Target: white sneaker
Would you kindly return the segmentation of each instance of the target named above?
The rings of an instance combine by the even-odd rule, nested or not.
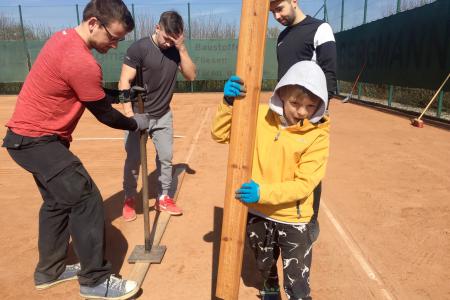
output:
[[[130,298],[134,295],[139,291],[139,287],[137,282],[130,280],[120,279],[110,274],[110,277],[100,284],[96,286],[91,287],[87,286],[80,286],[80,296],[84,297],[88,299],[110,299],[121,300]]]

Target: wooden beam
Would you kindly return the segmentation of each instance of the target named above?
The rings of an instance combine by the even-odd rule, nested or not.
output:
[[[243,0],[238,49],[237,66],[236,74],[244,80],[247,90],[247,95],[243,99],[234,102],[227,173],[226,188],[222,229],[216,296],[225,300],[238,299],[243,252],[243,248],[245,240],[245,230],[247,218],[247,207],[234,198],[235,192],[242,184],[251,178],[252,162],[253,155],[257,114],[262,80],[267,24],[270,0]]]

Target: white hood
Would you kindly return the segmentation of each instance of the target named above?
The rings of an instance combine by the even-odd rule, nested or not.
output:
[[[283,117],[283,102],[279,97],[277,91],[280,88],[287,85],[298,85],[305,88],[315,95],[319,97],[322,101],[317,111],[309,120],[312,123],[318,123],[322,118],[326,110],[328,99],[328,93],[325,75],[321,68],[315,63],[311,61],[302,61],[293,65],[281,79],[277,85],[271,98],[269,103],[270,109],[279,115]]]

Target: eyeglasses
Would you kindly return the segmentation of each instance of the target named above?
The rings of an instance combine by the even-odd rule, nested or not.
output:
[[[107,28],[105,24],[97,18],[98,19],[101,26],[103,26],[108,36],[108,38],[111,42],[115,43],[116,42],[120,42],[125,40],[125,37],[120,38],[115,36],[112,34],[110,32]]]

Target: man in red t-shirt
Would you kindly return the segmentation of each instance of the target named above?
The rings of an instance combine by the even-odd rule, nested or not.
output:
[[[44,201],[41,207],[39,217],[39,261],[36,267],[34,277],[36,289],[44,289],[64,281],[78,278],[80,285],[80,294],[85,297],[108,299],[129,298],[139,290],[136,282],[117,278],[111,275],[111,264],[104,259],[104,222],[103,201],[98,189],[78,158],[68,149],[72,133],[86,108],[92,112],[99,121],[111,127],[124,130],[143,130],[149,128],[145,116],[138,114],[129,119],[111,107],[111,103],[117,102],[120,92],[126,99],[130,91],[109,91],[102,88],[102,70],[92,54],[91,48],[105,54],[110,48],[115,48],[128,32],[134,29],[134,20],[122,0],[92,0],[87,5],[83,13],[83,21],[78,27],[57,32],[45,44],[26,79],[19,95],[13,115],[6,125],[8,129],[3,145],[16,163],[32,174]],[[70,236],[80,263],[73,265],[65,265]]]

